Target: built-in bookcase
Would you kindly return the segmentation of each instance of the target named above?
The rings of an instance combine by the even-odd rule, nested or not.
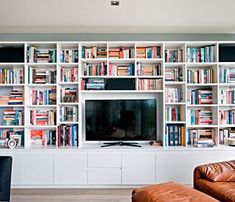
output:
[[[235,42],[121,42],[87,42],[21,42],[1,43],[1,47],[14,50],[14,57],[1,58],[0,69],[0,114],[2,118],[0,122],[0,138],[5,138],[9,135],[19,140],[19,146],[37,148],[51,147],[56,148],[60,146],[76,147],[84,143],[84,120],[83,105],[84,99],[98,95],[98,99],[107,99],[111,97],[122,98],[129,96],[133,99],[151,97],[156,97],[159,108],[157,112],[157,131],[156,138],[162,141],[163,146],[172,146],[191,147],[195,138],[201,137],[210,137],[216,146],[226,144],[226,137],[235,136],[234,124],[235,108],[235,60],[223,61],[221,57],[220,44],[226,44],[234,46]]]

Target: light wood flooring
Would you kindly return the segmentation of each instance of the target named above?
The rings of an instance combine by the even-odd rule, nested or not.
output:
[[[131,193],[132,189],[13,189],[11,192],[11,202],[131,202]]]

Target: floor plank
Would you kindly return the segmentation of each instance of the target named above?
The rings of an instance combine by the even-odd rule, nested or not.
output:
[[[130,202],[131,200],[131,193],[132,189],[13,189],[11,193],[11,202]]]

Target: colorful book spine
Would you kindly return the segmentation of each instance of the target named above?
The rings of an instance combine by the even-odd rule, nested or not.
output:
[[[165,139],[168,141],[165,141],[165,146],[185,146],[185,127],[184,125],[172,124],[167,124],[165,128]]]
[[[202,84],[205,83],[214,83],[214,78],[215,72],[214,74],[214,69],[200,69],[198,70],[187,70],[187,83],[199,83],[197,84],[202,83]]]
[[[183,62],[183,50],[181,49],[168,49],[166,50],[165,51],[165,62],[171,62],[169,63],[179,62]]]
[[[78,145],[78,125],[74,124],[75,125],[63,125],[65,124],[58,126],[58,140],[57,144],[58,147],[63,146],[72,146],[77,147]]]
[[[138,82],[138,90],[162,90],[162,79],[139,79]]]
[[[61,82],[78,82],[78,68],[76,67],[73,67],[69,68],[61,68],[61,79],[60,77]]]
[[[208,45],[210,46],[198,47],[188,47],[187,50],[187,62],[192,63],[205,63],[214,62],[215,58],[214,47],[216,46],[212,45]]]
[[[160,63],[154,64],[146,64],[138,62],[137,65],[137,75],[140,76],[157,76],[162,75],[161,65]]]

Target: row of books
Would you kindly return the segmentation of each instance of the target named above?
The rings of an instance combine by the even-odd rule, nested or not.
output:
[[[183,62],[183,50],[181,49],[168,49],[166,50],[165,51],[165,62],[172,62],[170,63],[177,62]]]
[[[82,80],[81,83],[81,90],[104,90],[105,88],[105,80],[101,78],[100,79],[96,79],[90,78],[86,80]]]
[[[212,89],[210,88],[206,89],[197,89],[191,90],[190,103],[191,104],[212,104],[213,102]]]
[[[203,63],[214,62],[215,60],[214,45],[207,45],[209,46],[197,47],[188,47],[187,50],[187,61],[190,63]]]
[[[227,144],[228,137],[229,138],[235,138],[235,128],[223,128],[225,129],[220,129],[219,132],[219,140],[220,144]]]
[[[56,125],[56,110],[51,110],[39,109],[41,110],[37,109],[32,109],[34,110],[30,110],[30,123],[33,125]]]
[[[78,146],[78,125],[74,124],[76,125],[62,125],[58,126],[58,146]]]
[[[100,62],[102,63],[84,63],[83,66],[83,70],[84,76],[103,76],[107,75],[107,64],[104,62]]]
[[[219,95],[220,103],[221,104],[235,104],[235,90],[221,89],[220,92],[220,97]]]
[[[181,88],[165,88],[165,103],[172,103],[183,102],[184,98],[183,93],[183,89]]]
[[[64,103],[73,103],[78,101],[78,88],[76,87],[62,87],[60,90],[61,99],[60,101]]]
[[[78,50],[66,49],[62,50],[60,52],[60,62],[63,63],[74,63],[78,62]]]
[[[181,107],[166,107],[165,110],[165,120],[168,121],[182,121],[183,119],[183,108]]]
[[[205,69],[191,70],[187,70],[187,83],[213,83],[214,81],[214,69],[209,69],[203,68]]]
[[[144,58],[142,59],[149,58],[161,58],[161,46],[153,46],[151,47],[137,47],[136,50],[136,58]]]
[[[0,69],[0,84],[23,84],[24,82],[24,70],[21,68],[16,68],[12,69],[6,68],[7,69],[1,68]]]
[[[176,82],[183,81],[183,69],[179,67],[177,68],[166,68],[165,71],[165,81],[171,82],[176,81]]]
[[[32,89],[32,105],[56,105],[56,88],[52,88],[50,89],[40,90],[36,89]]]
[[[192,109],[188,110],[188,118],[190,118],[190,124],[193,125],[209,125],[213,123],[213,114],[211,109]]]
[[[167,124],[165,128],[165,146],[184,146],[185,144],[185,127],[184,125],[168,124]]]
[[[220,83],[230,83],[235,82],[235,68],[233,67],[220,67],[219,74],[220,72]]]
[[[139,79],[138,82],[138,90],[162,90],[162,79]]]
[[[230,109],[228,110],[220,110],[219,113],[219,117],[220,123],[221,125],[226,124],[224,125],[229,124],[235,124],[235,109]]]
[[[3,125],[10,126],[14,126],[12,125],[18,126],[22,126],[23,124],[23,112],[22,110],[6,109],[8,110],[4,110],[3,113],[2,119],[3,121]]]
[[[28,67],[28,80],[29,84],[55,84],[56,82],[56,70],[47,70],[40,68]]]
[[[36,47],[32,46],[28,46],[27,49],[27,62],[32,63],[56,63],[56,49],[40,49]]]
[[[60,109],[60,121],[63,122],[74,122],[78,121],[78,108],[75,106],[62,106]]]
[[[78,82],[78,68],[76,67],[73,67],[69,68],[61,68],[61,79],[60,77],[61,82]]]
[[[117,48],[109,48],[109,58],[117,59],[122,58],[128,59],[129,58],[134,58],[134,48],[130,47],[121,47]]]
[[[86,59],[101,58],[107,58],[107,48],[105,47],[100,47],[95,46],[91,47],[83,47],[82,50],[82,58]]]
[[[35,146],[37,145],[41,146],[52,145],[56,145],[56,130],[31,130],[31,146]]]
[[[135,74],[134,66],[135,65],[131,63],[129,64],[110,64],[109,67],[109,75],[112,76],[131,76]]]
[[[161,65],[160,63],[154,64],[145,64],[138,62],[137,65],[137,75],[140,76],[157,76],[162,75]]]
[[[188,129],[187,132],[188,141],[187,144],[190,145],[197,147],[212,147],[214,144],[215,133],[214,129],[210,128],[205,128],[201,129]]]
[[[12,139],[15,139],[17,144],[17,148],[19,146],[24,146],[24,130],[20,129],[3,129],[5,130],[1,130],[0,133],[0,140],[6,140],[7,138],[10,139],[8,138]]]

